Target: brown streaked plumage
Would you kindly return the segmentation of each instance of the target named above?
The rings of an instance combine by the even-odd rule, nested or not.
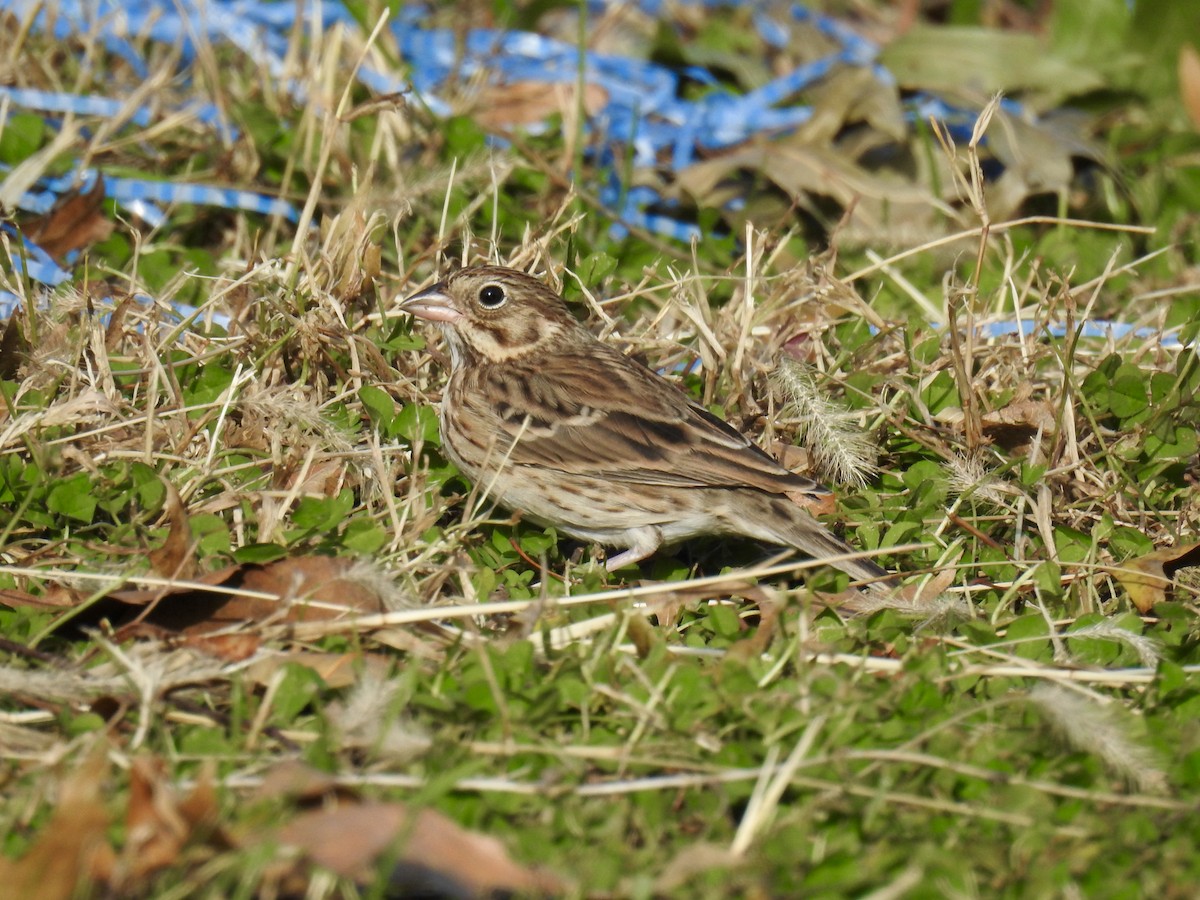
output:
[[[826,529],[788,495],[827,499],[830,491],[815,482],[784,469],[755,444],[664,379],[600,341],[572,317],[562,299],[539,280],[502,266],[467,267],[402,302],[401,310],[438,323],[446,337],[453,369],[441,405],[442,446],[449,456],[478,487],[501,504],[574,537],[626,549],[608,560],[609,570],[646,558],[661,546],[702,534],[736,534],[796,548],[817,559],[855,552]],[[887,577],[887,571],[864,559],[832,563],[856,578],[872,581]]]

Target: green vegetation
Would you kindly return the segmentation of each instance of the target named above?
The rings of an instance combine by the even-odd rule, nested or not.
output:
[[[0,26],[22,37],[8,78],[23,86],[153,101],[150,125],[82,118],[76,140],[41,158],[41,173],[70,172],[82,160],[108,174],[219,184],[312,205],[312,222],[179,204],[153,229],[107,198],[57,220],[73,281],[49,291],[20,274],[18,242],[6,235],[0,287],[25,299],[0,343],[0,877],[66,898],[83,877],[95,896],[380,896],[383,882],[294,862],[279,826],[337,795],[368,818],[329,830],[389,836],[367,861],[386,874],[411,835],[368,800],[436,811],[558,879],[566,896],[1186,896],[1199,881],[1200,641],[1189,550],[1198,529],[1200,129],[1200,25],[1186,3],[1070,0],[1053,4],[951,1],[943,17],[905,31],[888,4],[855,24],[884,42],[897,87],[845,69],[798,98],[821,113],[795,133],[712,153],[679,173],[626,167],[629,184],[652,185],[706,235],[691,246],[637,229],[615,237],[573,94],[461,83],[445,89],[455,114],[437,118],[414,97],[380,99],[351,77],[359,60],[403,65],[389,32],[366,44],[384,3],[351,3],[362,26],[295,40],[294,72],[310,98],[299,104],[255,61],[229,45],[206,45],[191,79],[177,78],[167,48],[138,44],[159,67],[152,88],[91,38],[60,43],[7,17]],[[394,307],[453,261],[509,263],[545,275],[600,332],[664,372],[793,467],[849,472],[830,525],[906,579],[887,602],[845,592],[845,576],[748,542],[694,541],[611,576],[600,553],[491,507],[441,454],[436,410],[444,374],[441,338]],[[591,20],[588,35],[616,29],[655,61],[708,66],[730,90],[749,91],[810,52],[800,36],[783,51],[766,48],[747,14],[718,29],[700,6],[681,5],[677,21]],[[901,91],[930,90],[977,110],[1001,89],[1044,116],[1037,125],[995,107],[982,143],[902,119]],[[0,129],[0,163],[34,162],[59,134],[41,114],[18,111]],[[573,5],[489,4],[494,21],[579,36]],[[217,104],[237,134],[227,141],[194,117],[194,99]],[[1095,338],[1081,328],[1098,319],[1134,323],[1148,332]],[[50,234],[45,222],[15,214],[26,234]],[[281,762],[313,767],[281,787]],[[48,858],[64,886],[29,874]],[[539,134],[505,126],[528,118],[552,123]],[[458,6],[431,15],[431,25],[459,22]],[[1020,315],[1020,333],[987,333]]]

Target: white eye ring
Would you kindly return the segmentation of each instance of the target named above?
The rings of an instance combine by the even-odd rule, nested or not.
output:
[[[492,310],[497,309],[504,305],[508,298],[504,288],[496,284],[488,284],[481,289],[479,293],[479,301],[481,306],[486,309]]]

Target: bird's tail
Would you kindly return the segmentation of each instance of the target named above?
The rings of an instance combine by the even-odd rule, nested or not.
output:
[[[834,535],[801,506],[782,495],[756,494],[747,496],[743,494],[741,499],[745,501],[740,531],[762,540],[792,547],[817,560],[828,560],[829,564],[850,575],[852,579],[877,585],[896,580],[895,576],[867,558],[843,559],[836,558],[860,552]]]

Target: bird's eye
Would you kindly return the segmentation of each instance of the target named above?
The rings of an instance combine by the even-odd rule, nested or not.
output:
[[[481,289],[479,296],[480,304],[487,309],[495,309],[504,304],[507,299],[504,289],[498,285],[490,284]]]

